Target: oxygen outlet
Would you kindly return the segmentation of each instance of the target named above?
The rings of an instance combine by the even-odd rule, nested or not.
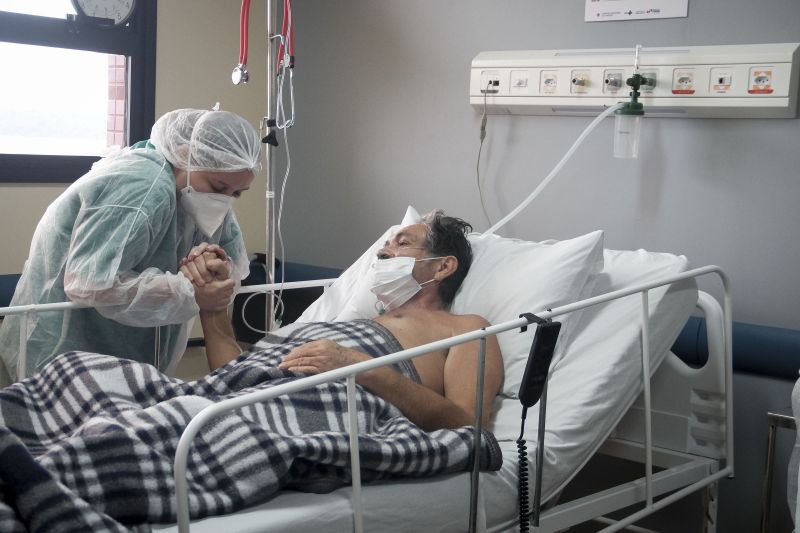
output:
[[[605,74],[603,82],[604,83],[603,90],[604,93],[608,93],[615,94],[623,88],[624,78],[624,72],[620,70],[608,70]]]

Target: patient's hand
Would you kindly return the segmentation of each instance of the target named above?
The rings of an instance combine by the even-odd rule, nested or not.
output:
[[[371,359],[369,355],[342,346],[337,343],[327,339],[309,342],[294,349],[284,357],[283,361],[277,367],[294,372],[315,374],[346,366]]]
[[[233,298],[236,284],[231,278],[224,280],[213,280],[207,283],[197,284],[194,287],[195,299],[201,311],[220,311],[228,308]]]

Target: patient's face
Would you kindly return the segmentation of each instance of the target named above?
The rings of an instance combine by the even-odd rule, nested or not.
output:
[[[424,245],[427,234],[427,226],[423,224],[413,224],[400,229],[387,240],[378,252],[377,257],[381,259],[404,256],[417,258],[417,259],[425,257],[426,253]]]

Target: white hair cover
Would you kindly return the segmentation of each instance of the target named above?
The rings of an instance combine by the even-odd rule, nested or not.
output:
[[[185,170],[227,172],[246,170],[258,170],[261,144],[258,134],[249,122],[232,112],[194,109],[179,109],[167,113],[158,119],[152,129],[150,141],[156,148],[172,165]]]

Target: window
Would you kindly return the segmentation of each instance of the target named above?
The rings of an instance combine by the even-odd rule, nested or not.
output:
[[[113,28],[98,28],[77,20],[70,0],[0,0],[0,78],[4,80],[0,87],[0,182],[27,183],[70,182],[83,175],[109,146],[122,146],[147,138],[154,120],[156,4],[154,0],[138,0],[137,10],[124,26]]]

